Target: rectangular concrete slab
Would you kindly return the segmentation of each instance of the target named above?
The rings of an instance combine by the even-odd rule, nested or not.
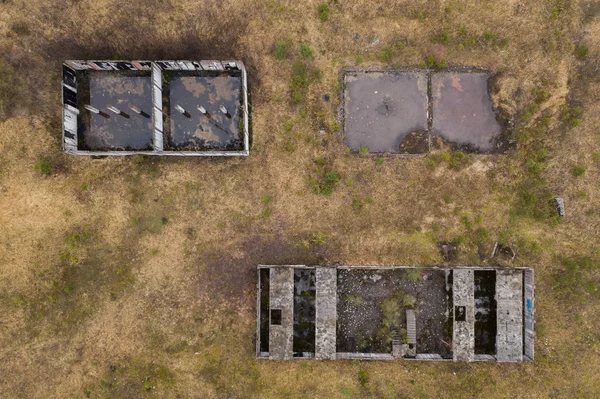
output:
[[[446,142],[455,144],[459,147],[465,147],[473,150],[485,152],[494,149],[494,141],[501,131],[501,127],[496,119],[488,91],[488,84],[489,74],[481,73],[469,73],[445,72],[431,74],[432,98],[432,110],[433,118],[432,135]]]
[[[425,72],[350,72],[345,75],[344,108],[344,131],[346,145],[352,150],[357,151],[363,146],[367,147],[370,152],[387,152],[394,153],[405,152],[401,146],[404,139],[412,133],[420,138],[424,146],[422,153],[427,151],[427,136],[425,132],[427,128],[428,107],[427,90],[427,76]]]
[[[270,270],[270,310],[281,310],[281,325],[273,324],[273,320],[270,320],[269,333],[269,359],[282,360],[293,358],[293,317],[294,295],[294,269],[290,267],[272,267]]]
[[[315,358],[320,359],[336,359],[336,333],[337,311],[337,269],[333,267],[316,267],[316,324],[315,347]]]
[[[496,341],[497,349],[497,362],[521,362],[523,357],[523,270],[508,270],[497,270],[496,275],[497,326],[497,337]]]
[[[153,137],[152,110],[151,81],[150,73],[116,72],[108,74],[102,71],[89,71],[89,97],[90,105],[103,113],[98,114],[85,111],[85,114],[89,114],[89,127],[83,131],[83,145],[91,150],[151,150]],[[109,105],[123,111],[123,115],[118,115],[108,110]],[[146,114],[141,115],[134,112],[129,108],[131,104]]]
[[[475,327],[474,269],[453,269],[453,303],[455,311],[453,325],[453,361],[473,361],[475,348],[475,335],[474,331]],[[457,307],[464,307],[464,321],[457,321],[458,316],[456,311]]]

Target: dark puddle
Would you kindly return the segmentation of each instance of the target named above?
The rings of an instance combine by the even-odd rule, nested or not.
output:
[[[110,71],[77,71],[78,107],[79,111],[78,122],[78,150],[107,151],[152,150],[153,130],[152,119],[148,117],[152,112],[151,75],[149,71]],[[100,111],[97,115],[83,107],[88,104]],[[111,106],[119,110],[121,115],[109,110]],[[129,107],[134,107],[142,112],[138,114]]]
[[[293,336],[293,351],[295,357],[301,357],[301,353],[305,352],[314,353],[315,349],[315,321],[316,313],[315,300],[316,296],[315,277],[315,270],[295,269],[294,274],[294,313]]]
[[[259,273],[260,285],[260,320],[259,318],[260,326],[260,352],[269,352],[269,304],[270,282],[270,269],[260,269]]]
[[[242,77],[240,71],[227,71],[223,72],[209,71],[163,71],[163,126],[166,140],[165,145],[166,150],[204,151],[209,150],[243,150],[242,87]]]
[[[483,354],[496,355],[496,341],[497,325],[495,291],[496,291],[496,272],[493,270],[489,271],[474,271],[475,293],[475,354]]]

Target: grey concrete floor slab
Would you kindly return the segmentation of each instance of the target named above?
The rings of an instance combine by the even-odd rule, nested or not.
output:
[[[449,72],[445,73],[433,73],[431,77],[433,109],[432,113],[433,117],[432,136],[439,136],[446,142],[455,144],[459,147],[467,147],[473,150],[485,152],[494,149],[494,139],[500,134],[502,129],[496,118],[488,92],[488,84],[489,74],[481,73],[462,73]]]
[[[240,120],[241,116],[242,92],[242,86],[241,77],[221,75],[222,76],[175,76],[169,83],[170,144],[177,149],[197,150],[210,149],[241,149],[242,145]],[[210,114],[210,118],[201,113],[198,109],[199,104]],[[175,109],[176,104],[182,107],[188,115],[183,114]],[[224,114],[219,107],[224,106],[229,115]]]
[[[92,150],[152,150],[153,127],[151,118],[136,113],[129,109],[129,105],[134,105],[144,112],[149,116],[152,112],[151,78],[149,74],[145,76],[135,76],[121,75],[117,73],[91,72],[89,80],[90,105],[103,112],[105,116],[90,112],[89,127],[83,133],[85,146]],[[116,114],[106,109],[110,104],[125,113],[128,117]]]
[[[427,76],[425,72],[370,72],[368,73],[348,73],[345,77],[345,91],[344,95],[345,119],[344,125],[345,141],[350,149],[356,151],[362,146],[366,146],[370,152],[402,152],[400,146],[403,141],[410,133],[427,129],[427,112],[428,108],[427,91]]]

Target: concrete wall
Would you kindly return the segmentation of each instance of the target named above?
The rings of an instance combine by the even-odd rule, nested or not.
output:
[[[454,361],[473,361],[474,357],[475,341],[474,329],[475,317],[474,286],[474,269],[455,269],[453,272],[453,305],[456,312],[456,308],[460,306],[465,308],[466,314],[464,321],[456,321],[456,314],[454,316],[453,329],[453,357]]]

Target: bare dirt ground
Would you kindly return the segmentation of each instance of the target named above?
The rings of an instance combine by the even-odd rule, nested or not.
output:
[[[600,101],[600,4],[596,1],[536,0],[332,1],[323,6],[313,1],[226,1],[2,0],[0,10],[0,398],[125,398],[146,397],[179,398],[381,397],[390,398],[591,398],[600,396],[599,232],[600,228]],[[512,264],[532,266],[536,273],[536,360],[527,364],[380,363],[295,361],[284,363],[255,361],[256,264],[331,263],[393,265],[433,265],[443,263],[437,242],[453,242],[459,249],[453,264],[484,264],[495,239],[514,246],[519,254]],[[65,59],[200,59],[243,59],[249,71],[252,109],[252,145],[249,159],[213,159],[77,158],[61,153],[60,64]],[[438,150],[425,158],[405,159],[347,154],[337,118],[341,70],[368,66],[480,66],[496,73],[491,100],[514,122],[513,147],[506,154],[473,158],[462,153]],[[567,216],[560,221],[547,203],[554,194],[565,198]]]

